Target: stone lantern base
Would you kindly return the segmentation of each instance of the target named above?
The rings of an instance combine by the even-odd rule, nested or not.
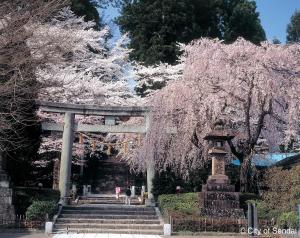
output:
[[[208,177],[207,184],[202,186],[202,190],[199,194],[200,216],[211,217],[216,217],[239,218],[244,218],[245,216],[243,211],[240,207],[239,197],[239,193],[235,191],[234,185],[231,185],[227,176],[225,175],[212,175]]]

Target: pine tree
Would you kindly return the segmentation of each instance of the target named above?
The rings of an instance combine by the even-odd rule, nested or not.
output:
[[[177,61],[180,51],[176,42],[187,43],[195,39],[202,37],[206,37],[223,39],[227,42],[233,42],[240,36],[257,44],[261,41],[265,40],[265,33],[260,23],[259,15],[256,11],[256,5],[254,1],[244,0],[180,0],[176,1],[170,0],[135,0],[124,4],[121,11],[121,16],[116,20],[123,32],[128,32],[131,39],[130,47],[134,50],[131,53],[131,59],[139,61],[147,65],[159,64],[160,62],[173,64]]]
[[[296,42],[300,42],[300,11],[295,11],[295,12],[292,16],[290,22],[287,27],[287,42],[289,43]]]
[[[259,18],[259,14],[256,10],[256,5],[255,1],[241,0],[225,0],[223,4],[224,18],[223,22],[222,22],[224,30],[224,40],[229,43],[235,41],[238,37],[242,37],[252,42],[253,43],[258,44],[262,41],[266,40],[266,36],[263,28],[261,25]]]
[[[98,12],[96,6],[97,6],[96,2],[94,2],[90,0],[72,0],[71,3],[71,9],[77,16],[84,17],[84,20],[87,21],[94,21],[96,24],[96,28],[100,27],[101,23],[101,20]]]

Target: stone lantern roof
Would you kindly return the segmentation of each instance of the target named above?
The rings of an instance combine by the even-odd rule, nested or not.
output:
[[[204,140],[215,141],[225,141],[233,139],[235,136],[231,131],[224,128],[225,126],[224,121],[220,120],[219,120],[215,122],[214,125],[213,129],[204,137]]]
[[[218,156],[216,155],[220,156],[224,156],[228,154],[227,153],[223,148],[219,148],[213,147],[214,148],[209,149],[208,154],[212,155],[213,156]]]

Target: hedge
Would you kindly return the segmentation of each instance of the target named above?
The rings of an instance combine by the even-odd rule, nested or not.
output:
[[[163,215],[166,217],[173,213],[179,213],[185,215],[195,215],[199,212],[198,193],[184,193],[182,194],[168,194],[160,195],[158,198],[158,204]]]
[[[26,212],[26,218],[29,220],[37,220],[44,221],[48,218],[52,218],[56,211],[57,205],[55,201],[34,201],[28,208]]]

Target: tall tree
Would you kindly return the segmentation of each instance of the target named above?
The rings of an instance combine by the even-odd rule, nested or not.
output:
[[[183,176],[187,176],[192,169],[201,167],[207,158],[207,144],[203,139],[207,132],[211,130],[212,122],[222,117],[227,123],[227,127],[236,131],[236,138],[232,141],[228,141],[228,150],[242,163],[241,176],[241,190],[248,190],[249,181],[251,181],[251,164],[252,156],[257,150],[257,146],[261,136],[265,139],[271,151],[279,151],[279,144],[284,142],[288,143],[299,135],[299,116],[300,102],[298,96],[300,92],[299,65],[299,46],[295,44],[286,46],[276,45],[267,42],[260,46],[255,45],[243,39],[239,39],[232,44],[225,44],[217,40],[210,40],[205,38],[194,42],[186,47],[186,61],[182,80],[171,80],[165,88],[156,92],[152,97],[153,113],[153,118],[150,130],[141,146],[130,155],[132,164],[135,160],[138,168],[143,168],[147,160],[154,160],[157,169],[164,170],[169,167],[178,172]],[[169,133],[165,128],[176,127],[177,131],[176,135]]]
[[[85,21],[93,21],[97,24],[94,25],[98,28],[100,27],[101,23],[101,19],[97,9],[97,6],[99,6],[99,3],[91,0],[72,0],[71,3],[71,10],[78,16],[83,16]]]
[[[131,40],[130,46],[133,50],[130,55],[132,59],[140,61],[147,65],[153,65],[161,62],[174,64],[180,52],[176,42],[187,43],[194,39],[201,37],[207,37],[223,39],[227,42],[231,42],[241,36],[257,44],[261,41],[265,40],[265,34],[259,20],[259,15],[256,11],[256,5],[254,1],[244,0],[181,0],[177,1],[167,0],[157,0],[153,1],[145,0],[133,0],[124,4],[121,11],[121,16],[116,20],[123,32],[129,32],[129,36]]]
[[[101,17],[99,13],[99,8],[100,10],[104,9],[109,6],[120,7],[124,1],[125,0],[71,0],[70,3],[71,9],[75,14],[76,15],[80,17],[84,17],[85,22],[86,21],[91,21],[95,22],[95,26],[96,30],[97,28],[99,29],[103,24]]]
[[[122,39],[112,48],[107,47],[106,37],[109,33],[109,28],[104,28],[99,31],[94,29],[95,22],[90,21],[85,22],[83,17],[78,17],[68,8],[64,8],[47,23],[35,27],[34,35],[29,41],[29,45],[31,49],[37,49],[33,55],[35,57],[39,57],[46,54],[55,54],[51,49],[58,45],[68,52],[61,57],[58,57],[59,61],[49,62],[46,66],[38,68],[36,73],[38,82],[43,86],[40,90],[38,96],[40,100],[56,102],[89,104],[130,105],[138,104],[137,98],[130,89],[127,82],[126,73],[125,75],[128,62],[128,50],[122,46]],[[40,151],[57,150],[61,149],[61,136],[54,135],[49,137],[44,137]],[[60,121],[63,119],[61,115],[43,113],[39,113],[41,118],[56,121]],[[83,123],[84,121],[102,123],[102,117],[76,117]],[[81,146],[75,142],[76,152],[80,152]],[[40,47],[47,42],[48,47]]]
[[[40,22],[44,22],[60,8],[65,5],[65,1],[61,0],[44,1],[40,3],[30,0],[25,4],[19,1],[3,1],[0,7],[0,66],[0,151],[6,151],[10,149],[15,150],[30,146],[30,144],[26,137],[31,134],[31,131],[24,132],[36,123],[34,108],[34,100],[36,97],[38,88],[36,79],[35,70],[49,60],[48,54],[35,60],[32,56],[31,51],[27,44],[32,35],[34,30],[32,26]]]
[[[224,28],[223,31],[224,32],[223,36],[225,41],[229,43],[235,41],[238,37],[242,37],[252,42],[253,43],[258,44],[266,39],[265,33],[263,28],[261,25],[259,18],[259,14],[256,10],[256,5],[255,1],[243,0],[224,0],[222,8],[223,12],[223,16],[224,18],[222,24]]]
[[[216,6],[219,1],[202,1],[197,5],[191,0],[181,0],[177,1],[169,0],[157,0],[153,1],[147,0],[135,0],[124,5],[122,9],[122,14],[117,20],[123,32],[129,32],[129,36],[131,40],[130,47],[134,49],[131,54],[131,58],[142,62],[149,65],[161,62],[170,63],[175,63],[179,52],[176,42],[188,42],[201,36],[219,37],[220,33],[217,26],[217,19]]]
[[[41,57],[37,60],[32,57],[31,50],[27,44],[32,35],[34,30],[31,25],[47,21],[53,14],[67,3],[63,0],[39,1],[31,0],[25,1],[9,0],[1,2],[0,9],[0,153],[3,153],[5,158],[8,158],[8,168],[11,162],[23,169],[21,171],[25,174],[24,164],[28,164],[35,155],[39,146],[39,124],[36,115],[35,100],[38,90],[38,84],[36,78],[35,71],[37,67],[44,65],[45,61],[49,60],[49,56]],[[13,170],[17,170],[16,166],[11,166]]]
[[[287,42],[290,43],[296,42],[300,42],[300,11],[295,11],[295,12],[292,16],[290,22],[287,27]]]

